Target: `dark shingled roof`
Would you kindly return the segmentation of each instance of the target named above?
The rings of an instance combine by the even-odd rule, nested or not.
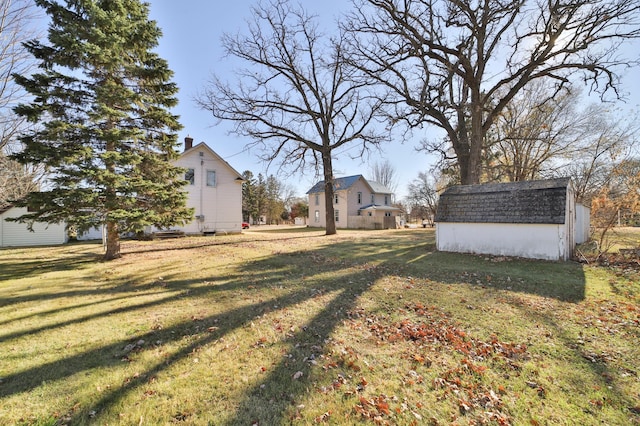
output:
[[[498,223],[564,224],[567,196],[567,188],[570,184],[570,178],[559,178],[546,180],[528,181],[508,183],[491,183],[475,185],[462,185],[449,188],[441,194],[435,219],[436,222]]]
[[[373,181],[366,180],[362,175],[353,175],[355,176],[342,177],[334,179],[334,191],[342,190],[350,188],[353,185],[361,178],[369,185],[373,193],[380,194],[392,194],[392,191],[383,185],[377,182]],[[311,189],[307,191],[307,194],[320,193],[325,191],[324,185],[325,181],[323,180],[315,184]]]

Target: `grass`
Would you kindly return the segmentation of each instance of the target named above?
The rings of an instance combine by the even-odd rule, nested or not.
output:
[[[88,424],[112,425],[149,424],[275,425],[280,424],[514,424],[606,424],[613,425],[640,424],[640,273],[635,269],[435,252],[433,230],[343,231],[331,238],[314,229],[277,230],[266,227],[239,235],[123,243],[124,258],[106,263],[100,261],[102,245],[79,243],[56,247],[0,250],[0,424],[37,425]]]

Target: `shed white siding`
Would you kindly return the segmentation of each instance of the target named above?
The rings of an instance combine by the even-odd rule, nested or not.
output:
[[[9,222],[4,219],[9,218],[14,218],[27,214],[27,209],[14,207],[0,214],[0,247],[29,246],[54,245],[63,244],[67,242],[66,224],[51,224],[36,222],[33,226],[33,232],[30,232],[26,224],[15,222]]]
[[[576,203],[576,208],[575,236],[575,244],[581,244],[589,240],[590,234],[590,208],[584,206],[584,205]]]
[[[106,231],[103,225],[99,227],[94,227],[83,233],[79,233],[76,237],[78,241],[99,240],[102,240]]]
[[[436,223],[436,230],[437,248],[441,251],[496,255],[511,256],[550,260],[566,259],[566,239],[565,226],[556,224],[530,224],[462,223]]]

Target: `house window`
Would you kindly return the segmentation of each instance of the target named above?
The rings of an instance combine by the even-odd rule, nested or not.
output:
[[[335,194],[334,197],[334,203],[337,204],[339,203],[339,198],[338,194]]]
[[[315,205],[319,205],[319,194],[316,194],[315,197]]]
[[[335,218],[335,222],[339,222],[339,210],[335,210],[334,212]]]
[[[391,213],[389,212],[385,212],[385,216],[387,217],[391,217]]]
[[[368,216],[371,217],[372,216],[372,212],[368,212]]]
[[[207,186],[214,187],[216,186],[216,172],[213,170],[207,170]]]
[[[384,204],[387,205],[389,204],[389,199],[388,195],[385,195],[384,198]]]
[[[362,192],[358,192],[357,195],[357,204],[362,204]]]
[[[315,210],[314,219],[315,217],[315,222],[318,223],[320,222],[320,217],[319,210]]]
[[[190,185],[194,185],[195,181],[195,172],[193,168],[190,168],[186,170],[185,175],[185,179]]]
[[[371,204],[375,204],[375,194],[371,194]]]

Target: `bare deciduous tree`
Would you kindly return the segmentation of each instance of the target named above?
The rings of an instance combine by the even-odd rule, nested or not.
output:
[[[375,162],[371,167],[370,171],[371,175],[370,178],[374,181],[379,183],[383,185],[395,193],[398,185],[397,181],[396,170],[394,166],[387,160],[380,162]]]
[[[25,166],[0,154],[0,209],[11,204],[12,201],[20,199],[30,192],[35,191],[39,189],[39,182],[41,179],[41,170],[37,167],[29,166]]]
[[[0,0],[0,153],[0,209],[11,200],[19,199],[29,192],[37,188],[37,179],[41,174],[36,166],[24,167],[6,157],[17,150],[16,141],[16,136],[25,124],[25,119],[13,113],[13,109],[25,96],[24,90],[14,82],[13,74],[27,74],[34,65],[34,61],[22,44],[36,35],[35,28],[31,30],[36,11],[31,1],[27,0]]]
[[[430,177],[427,173],[420,172],[417,178],[412,181],[408,186],[408,191],[407,202],[410,206],[412,215],[418,214],[424,222],[425,219],[431,227],[434,225],[434,220],[438,202],[438,193],[434,179]]]
[[[558,159],[570,156],[572,151],[578,148],[576,139],[584,125],[584,115],[580,115],[576,106],[579,102],[579,94],[571,92],[560,94],[552,99],[549,95],[548,89],[539,81],[526,88],[511,101],[497,117],[494,125],[487,134],[487,163],[485,173],[489,180],[497,180],[518,181],[538,179],[553,174]]]
[[[568,175],[572,178],[578,200],[586,205],[590,204],[592,199],[611,183],[617,164],[624,164],[638,156],[640,124],[637,119],[629,119],[629,115],[622,117],[608,111],[600,105],[592,105],[580,114],[586,117],[580,133],[577,138],[577,146],[570,158],[566,158],[562,166],[563,174]]]
[[[341,33],[330,39],[319,32],[316,20],[301,8],[292,7],[287,0],[274,0],[252,8],[253,20],[247,24],[247,34],[224,35],[222,42],[227,54],[244,62],[247,68],[236,70],[237,81],[232,85],[215,76],[197,102],[211,112],[216,119],[235,122],[233,133],[251,138],[250,146],[262,148],[262,159],[269,162],[280,160],[281,164],[298,171],[303,170],[309,161],[317,172],[322,169],[324,179],[326,214],[326,234],[336,234],[333,206],[333,160],[336,150],[348,144],[360,144],[360,154],[389,138],[373,127],[384,100],[371,92],[371,85],[352,69],[347,67],[343,57],[343,39]]]
[[[343,27],[353,35],[351,49],[352,63],[395,94],[393,120],[402,121],[413,129],[424,124],[436,126],[444,131],[458,165],[461,184],[479,183],[482,175],[482,162],[486,135],[506,106],[531,82],[541,79],[552,80],[556,95],[581,78],[592,90],[604,94],[611,91],[618,95],[620,69],[638,64],[637,59],[624,58],[619,48],[627,40],[640,38],[640,3],[636,0],[521,0],[511,1],[483,0],[471,2],[460,0],[354,0],[356,8]],[[449,149],[441,153],[449,155]]]
[[[594,196],[591,205],[591,221],[596,230],[599,255],[607,252],[610,247],[605,246],[606,236],[617,223],[622,224],[637,223],[640,210],[640,160],[636,158],[630,158],[612,165],[609,170],[606,184],[600,187],[598,191]]]

